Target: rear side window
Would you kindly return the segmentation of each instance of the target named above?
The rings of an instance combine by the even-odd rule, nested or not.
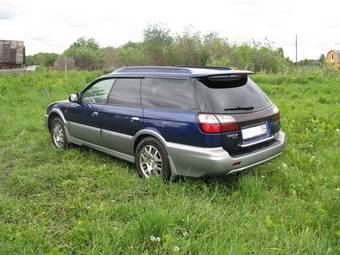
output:
[[[271,102],[262,90],[249,78],[245,77],[234,78],[224,77],[226,78],[194,79],[194,87],[197,93],[197,97],[201,111],[203,112],[222,113],[243,113],[261,110],[270,106]]]
[[[130,106],[139,106],[140,104],[140,79],[134,78],[121,78],[117,79],[113,86],[112,90],[109,96],[109,104],[123,105]]]
[[[146,107],[169,108],[177,109],[182,110],[195,110],[196,108],[191,81],[188,79],[182,79],[150,78],[146,78],[142,80],[142,105]]]

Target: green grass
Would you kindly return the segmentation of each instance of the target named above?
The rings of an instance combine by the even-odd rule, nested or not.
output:
[[[0,254],[174,254],[174,247],[179,247],[177,254],[340,254],[340,177],[340,75],[326,78],[319,76],[257,75],[253,77],[281,109],[282,126],[288,137],[288,146],[281,157],[243,174],[238,178],[226,177],[207,180],[193,179],[167,184],[156,178],[148,180],[141,180],[132,165],[86,148],[74,147],[66,151],[58,150],[52,147],[49,134],[44,126],[43,120],[47,105],[53,101],[67,98],[70,93],[77,91],[101,72],[70,72],[66,83],[61,72],[38,72],[19,76],[0,76]],[[152,240],[159,237],[160,241]]]

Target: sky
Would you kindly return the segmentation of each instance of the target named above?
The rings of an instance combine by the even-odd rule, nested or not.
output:
[[[94,1],[62,0],[0,0],[0,39],[24,40],[27,55],[43,52],[52,52],[61,53],[79,37],[93,37],[102,46],[119,46],[129,41],[141,41],[143,37],[143,30],[150,24],[161,24],[170,29],[173,34],[178,34],[188,30],[195,32],[199,31],[203,33],[216,32],[221,36],[227,38],[230,43],[238,43],[269,40],[276,47],[283,47],[286,56],[295,61],[295,35],[298,35],[298,59],[316,59],[332,49],[340,49],[340,0],[204,0],[170,0],[166,1],[156,0],[98,0]]]

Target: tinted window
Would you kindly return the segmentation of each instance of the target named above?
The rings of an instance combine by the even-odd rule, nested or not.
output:
[[[242,81],[243,78],[218,78],[216,79],[200,79],[194,80],[194,86],[197,92],[197,96],[201,110],[205,112],[224,113],[228,112],[235,113],[241,113],[260,110],[272,105],[270,101],[263,91],[249,78]],[[237,110],[238,107],[246,108],[242,110]]]
[[[171,108],[185,110],[196,110],[195,100],[194,102],[193,92],[190,80],[178,79],[168,79],[150,78],[146,78],[142,80],[142,102],[143,106],[148,107],[158,107]]]
[[[82,97],[82,101],[85,103],[106,103],[108,95],[109,92],[112,86],[114,80],[112,79],[106,79],[104,80],[98,81],[98,82],[84,92]]]
[[[140,104],[140,79],[136,79],[126,78],[125,79],[121,78],[122,79],[117,79],[110,94],[109,99],[109,103],[112,104],[126,105],[139,106]]]

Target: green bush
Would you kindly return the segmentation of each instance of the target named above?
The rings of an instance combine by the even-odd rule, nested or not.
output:
[[[66,61],[68,69],[73,68],[87,70],[104,69],[102,68],[112,69],[123,66],[140,65],[194,65],[203,66],[207,65],[228,66],[240,69],[248,69],[257,72],[275,73],[280,72],[286,73],[297,67],[290,60],[284,57],[282,48],[275,49],[268,41],[237,44],[228,42],[227,38],[222,37],[215,33],[202,34],[198,32],[192,32],[188,30],[181,34],[172,35],[170,30],[162,25],[148,25],[144,31],[144,39],[140,42],[129,42],[119,47],[112,47],[100,48],[99,44],[92,38],[88,39],[82,37],[75,42],[60,56],[42,53],[27,57],[27,62],[38,64],[44,66],[51,66],[52,61],[56,61],[54,67],[60,70],[64,68]],[[325,68],[321,61],[304,61],[297,65],[302,67],[307,66],[317,68]]]

